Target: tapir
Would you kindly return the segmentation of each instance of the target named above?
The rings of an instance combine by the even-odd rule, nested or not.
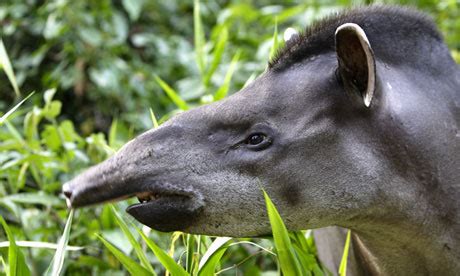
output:
[[[293,34],[261,76],[238,92],[220,101],[179,114],[157,128],[141,134],[104,162],[87,170],[62,187],[71,207],[79,207],[137,196],[140,202],[128,207],[127,212],[140,222],[157,230],[237,237],[261,236],[272,233],[266,211],[262,188],[271,196],[289,230],[312,229],[334,226],[352,230],[353,274],[402,275],[458,275],[460,268],[460,139],[458,128],[460,116],[460,71],[432,20],[425,15],[409,8],[386,6],[370,6],[344,11],[315,23],[299,34]],[[319,237],[318,251],[327,259],[327,253],[342,252],[343,244],[334,245],[333,238]],[[339,235],[343,231],[325,231]]]

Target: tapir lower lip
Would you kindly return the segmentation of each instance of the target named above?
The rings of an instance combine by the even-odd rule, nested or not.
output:
[[[179,195],[173,194],[171,195],[166,195],[150,201],[134,204],[128,207],[126,211],[138,221],[148,226],[157,230],[166,232],[184,230],[195,221],[204,204],[199,194]]]

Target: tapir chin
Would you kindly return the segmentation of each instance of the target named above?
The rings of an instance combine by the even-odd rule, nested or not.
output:
[[[333,225],[352,230],[352,274],[410,275],[453,275],[460,272],[460,138],[458,127],[460,116],[460,71],[433,22],[425,15],[407,8],[382,6],[371,6],[346,11],[316,23],[300,34],[291,32],[286,45],[270,63],[262,75],[240,91],[223,100],[179,114],[156,129],[145,132],[127,144],[108,160],[91,168],[64,185],[63,190],[72,208],[138,196],[140,203],[129,206],[126,211],[143,224],[158,230],[241,237],[266,235],[271,233],[261,188],[267,191],[290,230],[322,228]],[[339,236],[340,232],[319,229],[318,245],[320,257],[336,265],[340,262],[330,257],[342,252],[343,245],[331,242],[336,236],[321,236],[322,230]]]

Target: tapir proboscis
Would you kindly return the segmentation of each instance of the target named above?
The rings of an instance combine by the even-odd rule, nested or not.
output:
[[[460,272],[460,138],[458,127],[460,116],[460,71],[433,22],[425,15],[407,8],[382,6],[371,6],[346,11],[316,23],[301,34],[294,33],[263,74],[249,85],[226,99],[179,114],[156,129],[148,131],[134,139],[108,160],[89,169],[64,185],[63,190],[73,208],[134,196],[139,197],[140,203],[129,206],[127,212],[142,223],[158,230],[241,237],[271,234],[261,187],[267,191],[290,230],[309,229],[336,226],[352,230],[353,261],[351,273],[358,274],[398,275],[453,275]],[[335,250],[341,253],[342,244],[335,245],[320,231],[335,232],[330,229],[319,230],[318,246],[320,257],[332,261]]]

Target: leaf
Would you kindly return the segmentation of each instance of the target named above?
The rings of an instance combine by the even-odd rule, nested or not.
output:
[[[118,120],[117,119],[113,119],[113,120],[110,127],[109,132],[108,143],[111,148],[116,148],[115,146],[117,130],[117,124]]]
[[[287,229],[284,224],[276,208],[270,199],[267,193],[263,189],[263,193],[265,200],[268,215],[272,229],[273,237],[281,269],[284,275],[303,275],[301,267],[295,255],[293,246],[292,246]]]
[[[131,233],[127,225],[122,218],[113,205],[111,205],[111,209],[117,223],[120,227],[125,236],[127,237],[130,243],[133,247],[142,265],[153,274],[155,273],[153,268],[150,263],[147,257],[143,251],[140,245],[140,244],[134,237]]]
[[[43,96],[45,103],[46,106],[50,105],[55,94],[57,90],[54,87],[53,89],[49,89],[44,92],[44,96]]]
[[[9,267],[8,276],[23,276],[30,275],[30,272],[25,261],[24,256],[22,252],[17,246],[11,231],[9,227],[6,223],[2,216],[0,216],[0,221],[5,231],[10,244],[8,251],[8,261]]]
[[[226,246],[232,238],[228,237],[217,237],[213,242],[208,249],[201,259],[199,265],[199,270],[198,275],[204,275],[202,276],[210,275],[214,275],[215,270],[221,259],[228,247]]]
[[[347,264],[349,249],[350,240],[351,234],[351,232],[352,231],[348,230],[345,244],[341,261],[339,268],[339,275],[342,276],[346,276]]]
[[[10,200],[16,203],[29,204],[38,204],[46,206],[61,206],[63,205],[63,201],[57,197],[52,195],[46,194],[42,192],[37,192],[39,193],[22,193],[9,195],[2,198],[0,198],[0,202],[6,200]]]
[[[154,113],[152,109],[153,108],[148,109],[150,110],[150,114],[153,125],[154,130],[156,127],[157,129],[159,125]]]
[[[133,21],[137,21],[137,20],[139,17],[142,10],[142,8],[145,2],[145,0],[122,0],[122,4],[124,9],[125,9],[129,16],[132,22]]]
[[[58,276],[60,275],[64,261],[67,246],[70,234],[70,232],[72,221],[74,214],[74,209],[71,209],[64,229],[63,234],[59,240],[57,248],[54,256],[53,259],[45,273],[45,275]]]
[[[230,83],[234,72],[235,72],[238,61],[239,60],[240,52],[238,51],[233,57],[228,70],[225,77],[223,85],[220,87],[214,95],[214,98],[216,101],[221,99],[225,97],[227,94],[230,87]]]
[[[57,249],[59,245],[54,243],[45,242],[31,241],[15,241],[16,245],[19,247],[39,248],[42,249],[51,249],[55,250]],[[84,247],[74,246],[66,246],[65,250],[68,251],[79,251],[84,249]],[[9,241],[3,241],[5,242],[0,242],[0,248],[9,247],[10,243]]]
[[[224,26],[218,37],[213,54],[213,59],[209,68],[204,78],[204,86],[208,86],[211,79],[221,60],[228,38],[228,31],[226,27]]]
[[[279,19],[275,18],[275,28],[272,40],[272,46],[270,50],[269,59],[270,60],[272,60],[276,53],[279,46],[278,37],[278,20]]]
[[[184,268],[177,264],[173,258],[171,257],[160,248],[150,239],[141,231],[138,229],[136,229],[139,233],[148,246],[153,252],[163,266],[174,276],[184,276],[189,275],[184,269]]]
[[[204,49],[205,39],[201,18],[200,5],[200,1],[198,0],[194,0],[194,11],[193,15],[194,21],[194,35],[195,51],[198,67],[201,74],[203,74],[205,69],[205,54]]]
[[[17,104],[11,109],[0,118],[0,125],[2,125],[12,113],[14,113],[26,100],[32,96],[35,92],[31,92],[29,95]]]
[[[182,110],[186,110],[189,109],[189,108],[186,102],[179,96],[177,92],[173,89],[159,77],[156,74],[154,77],[157,82],[160,86],[165,92],[168,96],[173,102],[174,104]]]
[[[196,239],[195,235],[191,234],[187,234],[186,237],[186,248],[187,246],[186,253],[187,253],[186,258],[186,271],[191,274],[194,266],[193,258],[195,250],[195,243]]]
[[[0,66],[2,67],[6,74],[11,84],[12,85],[16,95],[16,97],[20,97],[20,93],[14,72],[12,68],[10,60],[7,53],[2,39],[0,39]]]
[[[127,256],[109,242],[105,240],[102,236],[96,234],[98,238],[109,250],[122,264],[128,271],[131,275],[141,276],[146,275],[152,275],[149,271]]]

